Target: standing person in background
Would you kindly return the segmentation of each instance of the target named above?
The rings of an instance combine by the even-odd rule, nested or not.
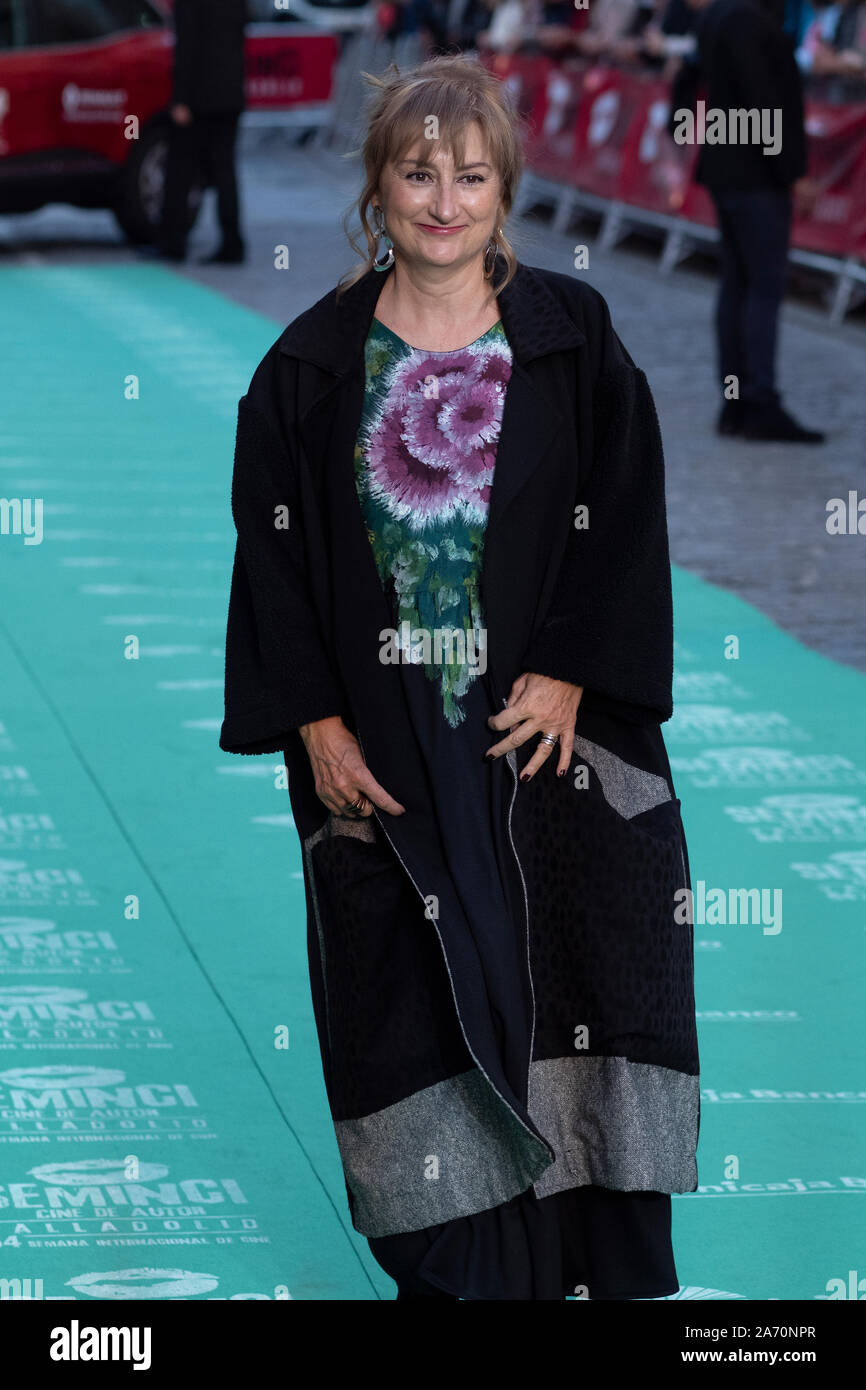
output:
[[[451,47],[460,50],[472,50],[477,48],[476,40],[478,33],[484,30],[489,22],[489,12],[483,0],[449,0],[447,8],[447,31]]]
[[[221,238],[219,249],[201,263],[241,263],[246,255],[240,230],[235,151],[238,121],[245,104],[244,77],[244,29],[247,17],[246,0],[174,0],[175,49],[171,114],[172,127],[166,173],[165,197],[158,244],[159,255],[168,260],[185,260],[189,196],[197,175],[216,189]]]
[[[783,409],[776,385],[775,366],[778,316],[785,289],[793,201],[805,209],[814,199],[814,185],[805,178],[806,150],[801,79],[790,38],[781,28],[781,6],[754,0],[688,0],[699,13],[696,27],[699,67],[706,90],[706,108],[781,111],[781,142],[777,153],[765,153],[761,143],[706,143],[701,148],[694,178],[707,187],[715,203],[722,241],[720,286],[716,315],[719,375],[723,386],[732,376],[738,380],[739,399],[725,399],[717,425],[718,433],[744,436],[753,440],[819,443],[825,438],[821,432],[804,428]]]
[[[390,41],[410,35],[422,35],[430,53],[442,53],[448,48],[446,0],[394,0],[394,3],[379,6],[379,24],[383,37]]]
[[[612,56],[613,47],[628,35],[637,16],[639,8],[638,0],[601,0],[601,3],[592,3],[589,7],[589,20],[576,42],[577,52],[586,57],[599,59]]]
[[[487,7],[492,13],[489,25],[477,33],[476,42],[479,50],[500,53],[512,53],[518,50],[531,34],[533,25],[533,6],[530,0],[487,0]]]
[[[837,0],[812,0],[811,18],[802,35],[795,54],[798,65],[805,74],[821,73],[821,61],[824,54],[829,53],[832,47],[833,36],[841,13],[841,6]]]
[[[862,100],[862,87],[858,91],[855,84],[866,79],[866,3],[862,0],[843,0],[831,7],[832,23],[826,28],[822,28],[818,40],[813,46],[813,59],[811,69],[816,76],[832,76],[852,80],[848,91],[840,90],[838,97],[832,95],[831,100]]]

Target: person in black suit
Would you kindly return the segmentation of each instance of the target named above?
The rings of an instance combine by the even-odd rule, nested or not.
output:
[[[240,228],[235,151],[238,122],[245,103],[244,29],[247,17],[246,0],[174,0],[175,51],[171,114],[172,128],[167,162],[164,204],[158,240],[159,255],[169,260],[185,260],[189,196],[197,175],[216,189],[221,236],[220,248],[202,263],[240,263],[246,254]]]
[[[718,432],[756,440],[819,443],[825,438],[821,432],[804,428],[783,408],[776,384],[775,367],[778,316],[785,290],[793,204],[804,207],[814,201],[815,187],[807,178],[802,85],[791,38],[782,30],[783,0],[688,0],[699,13],[696,26],[699,71],[704,84],[707,110],[757,109],[780,113],[781,138],[777,152],[767,150],[759,143],[705,143],[701,148],[694,178],[708,188],[715,204],[721,236],[721,276],[716,315],[719,372],[723,384],[733,376],[739,383],[739,399],[725,399],[717,424]]]

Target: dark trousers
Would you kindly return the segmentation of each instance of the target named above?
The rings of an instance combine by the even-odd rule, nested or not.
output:
[[[791,195],[787,189],[712,189],[721,235],[721,274],[716,311],[718,366],[720,378],[737,376],[740,401],[758,405],[779,403],[775,372],[778,315],[786,286],[791,217]]]
[[[242,249],[235,158],[235,150],[239,112],[194,114],[192,122],[186,126],[172,124],[166,171],[164,203],[159,238],[160,248],[172,254],[184,254],[188,229],[188,204],[191,191],[198,177],[204,186],[216,189],[223,250],[234,251]]]

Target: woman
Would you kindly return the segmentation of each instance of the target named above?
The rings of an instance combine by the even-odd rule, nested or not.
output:
[[[678,1289],[671,1246],[670,1193],[695,1190],[699,1098],[691,932],[675,897],[689,882],[683,830],[659,724],[671,716],[672,618],[661,443],[648,385],[613,331],[604,299],[572,276],[519,265],[503,230],[521,171],[520,131],[503,87],[474,60],[446,56],[377,83],[363,154],[367,180],[357,206],[370,250],[365,266],[292,322],[262,360],[240,405],[232,499],[238,538],[229,611],[223,749],[244,754],[283,751],[304,859],[311,983],[324,1075],[354,1223],[404,1298],[530,1299],[662,1297]]]

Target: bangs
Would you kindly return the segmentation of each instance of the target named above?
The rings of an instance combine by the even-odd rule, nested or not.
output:
[[[407,99],[389,122],[387,159],[394,164],[408,158],[417,158],[426,163],[432,162],[442,149],[451,156],[457,168],[465,164],[468,126],[473,123],[478,124],[492,166],[497,167],[499,151],[493,149],[492,133],[484,114],[470,93],[464,94],[432,84],[425,83],[424,88],[407,94]]]

